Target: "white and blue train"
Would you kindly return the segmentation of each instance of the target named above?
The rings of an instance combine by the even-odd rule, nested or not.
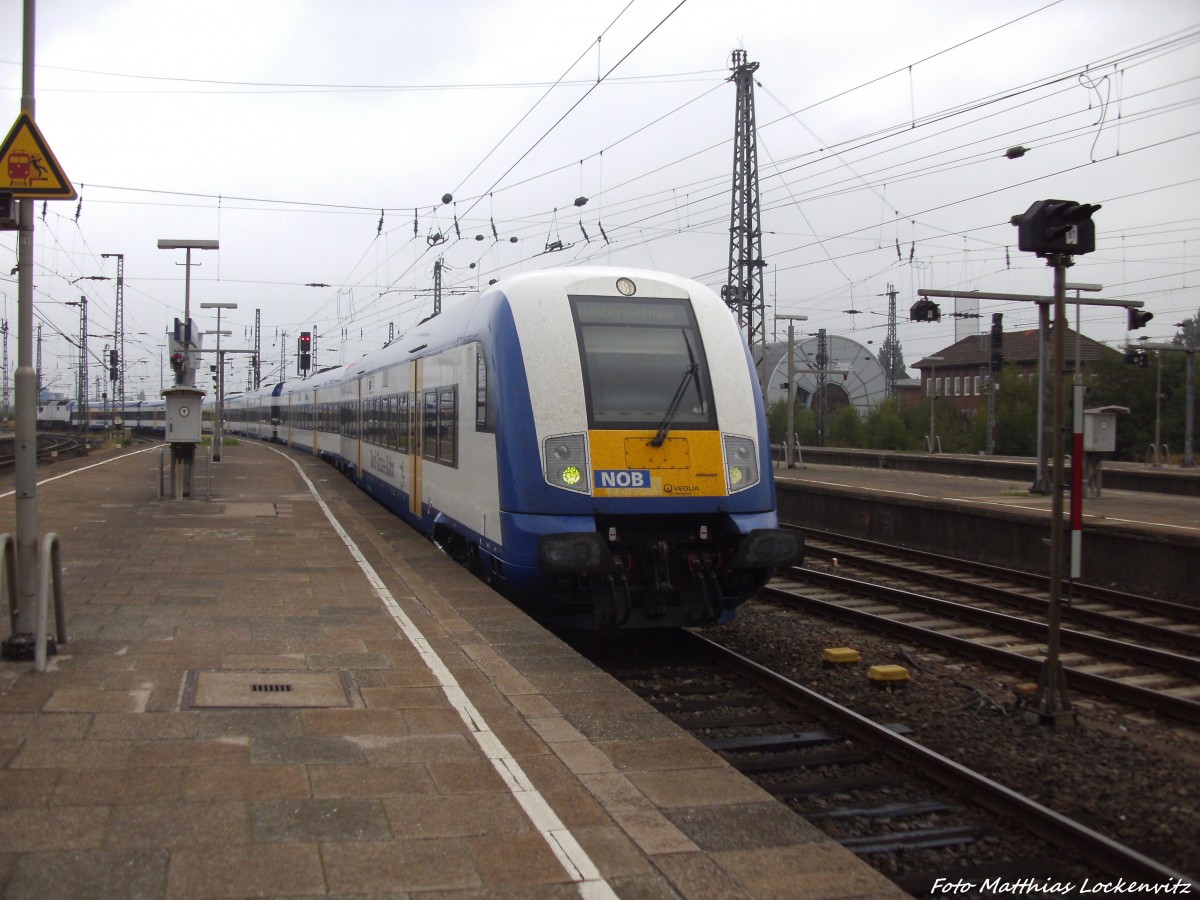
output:
[[[88,406],[86,425],[80,415],[78,402],[74,400],[48,400],[38,406],[37,415],[37,427],[42,430],[107,431],[112,429],[115,412],[118,426],[128,428],[140,433],[163,433],[165,428],[165,400],[154,399],[112,404],[98,401]]]
[[[763,585],[776,567],[801,561],[803,539],[778,527],[763,403],[744,340],[725,302],[700,283],[660,273],[599,268],[552,269],[512,276],[426,321],[382,350],[307,379],[228,398],[228,430],[280,442],[319,455],[547,625],[571,628],[673,627],[729,621],[735,608]]]

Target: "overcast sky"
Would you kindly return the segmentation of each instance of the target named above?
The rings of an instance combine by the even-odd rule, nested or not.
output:
[[[332,364],[378,346],[431,312],[434,260],[444,259],[444,306],[491,280],[526,268],[600,263],[667,270],[720,288],[728,262],[735,98],[728,65],[735,47],[759,64],[755,93],[768,313],[809,315],[806,325],[877,347],[885,336],[888,284],[898,290],[899,338],[909,364],[953,342],[956,322],[909,323],[918,287],[1048,294],[1052,276],[1041,260],[1018,250],[1009,217],[1045,197],[1096,203],[1097,252],[1077,258],[1068,280],[1104,284],[1104,297],[1144,301],[1156,317],[1146,330],[1127,334],[1123,309],[1084,308],[1083,333],[1117,346],[1130,337],[1168,338],[1200,305],[1200,11],[1193,0],[1044,0],[815,3],[711,0],[400,2],[42,0],[36,25],[36,122],[82,200],[37,203],[35,282],[47,385],[73,395],[70,336],[78,334],[78,308],[62,305],[87,293],[93,363],[113,332],[116,263],[101,253],[124,253],[127,396],[158,395],[162,334],[183,311],[183,252],[157,250],[158,238],[219,239],[220,251],[193,253],[192,309],[201,329],[217,326],[200,301],[237,302],[221,323],[234,332],[224,346],[248,348],[256,309],[262,309],[263,374],[275,373],[302,328],[316,330],[321,364]],[[0,4],[0,105],[12,123],[20,112],[22,3]],[[10,369],[16,365],[15,233],[0,235],[0,295],[10,327]],[[1008,331],[1035,324],[1033,305],[984,302],[970,328],[1003,311]],[[229,385],[244,387],[247,368],[239,359]],[[1029,149],[1019,160],[1004,156],[1016,144]]]

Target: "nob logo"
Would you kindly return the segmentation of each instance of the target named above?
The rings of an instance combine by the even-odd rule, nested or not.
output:
[[[639,489],[650,487],[650,470],[597,470],[594,474],[594,486],[598,488]]]

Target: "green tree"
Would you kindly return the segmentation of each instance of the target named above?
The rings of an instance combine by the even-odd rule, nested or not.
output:
[[[855,406],[849,405],[838,410],[831,418],[829,433],[829,444],[836,447],[859,448],[866,446],[866,428]]]
[[[898,339],[893,341],[885,337],[881,345],[878,356],[879,362],[885,373],[891,373],[894,379],[899,380],[907,377],[907,368],[904,362],[902,347]]]
[[[799,441],[802,445],[812,445],[816,438],[815,426],[812,411],[797,401],[795,408],[793,425]],[[770,440],[776,444],[781,443],[784,439],[786,428],[786,422],[787,402],[783,398],[770,404],[767,414]]]
[[[1176,454],[1183,449],[1186,415],[1186,356],[1183,352],[1147,350],[1147,367],[1128,364],[1117,354],[1096,361],[1088,372],[1086,408],[1113,405],[1127,407],[1130,413],[1117,418],[1117,459],[1145,460],[1152,451],[1157,416],[1160,443]],[[1156,404],[1161,366],[1161,400]],[[1127,350],[1136,350],[1138,345],[1132,344]]]
[[[905,417],[906,407],[900,405],[896,398],[889,398],[869,411],[866,418],[866,446],[873,449],[900,451],[910,451],[918,449],[919,442]]]
[[[781,399],[773,402],[767,407],[767,419],[769,438],[774,445],[780,442],[784,439],[786,427],[786,400]]]
[[[1037,379],[1034,373],[1021,378],[1015,367],[1006,367],[999,375],[996,408],[995,449],[996,455],[1035,456],[1037,451]]]
[[[1180,344],[1184,346],[1200,349],[1200,310],[1196,315],[1177,324],[1180,330],[1172,339],[1172,343]]]

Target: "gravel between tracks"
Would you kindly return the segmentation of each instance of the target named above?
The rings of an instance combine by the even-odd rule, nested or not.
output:
[[[1078,714],[1078,726],[1056,730],[1028,721],[1013,689],[1020,677],[980,664],[949,659],[941,654],[755,600],[742,606],[734,623],[704,630],[714,639],[877,720],[903,722],[916,730],[912,738],[1194,879],[1200,872],[1200,732],[1186,725],[1091,700],[1086,694],[1071,693],[1071,701]],[[908,666],[912,680],[902,688],[880,689],[866,680],[867,666],[894,662]],[[821,659],[822,648],[844,646],[858,648],[863,662],[851,667],[826,668]]]

